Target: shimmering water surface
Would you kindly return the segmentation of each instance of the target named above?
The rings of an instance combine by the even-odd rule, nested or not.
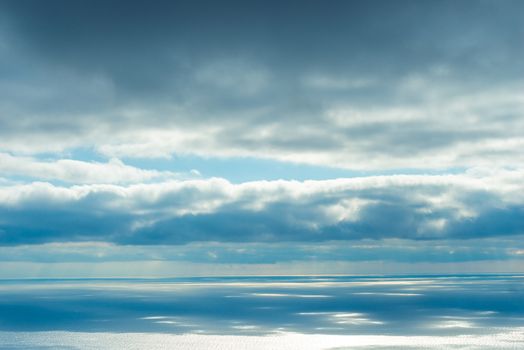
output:
[[[176,279],[30,280],[5,280],[0,282],[0,349],[289,349],[524,349],[524,275],[469,275],[465,276],[391,276],[253,277],[195,278]]]

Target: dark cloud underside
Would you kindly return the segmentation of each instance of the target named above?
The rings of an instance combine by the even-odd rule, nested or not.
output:
[[[522,1],[447,1],[431,2],[409,1],[330,1],[204,1],[188,2],[166,1],[2,1],[2,43],[5,97],[0,120],[4,142],[0,147],[8,151],[43,152],[34,142],[53,150],[82,146],[92,147],[107,155],[152,156],[188,153],[204,155],[269,157],[282,160],[297,159],[308,163],[368,169],[417,167],[427,157],[435,155],[427,168],[472,165],[480,161],[480,154],[490,152],[498,164],[507,165],[513,155],[510,148],[498,146],[509,138],[514,144],[522,144],[522,102],[520,96],[524,66],[522,61],[524,29],[520,16],[524,9]],[[454,127],[456,119],[464,123],[459,131]]]

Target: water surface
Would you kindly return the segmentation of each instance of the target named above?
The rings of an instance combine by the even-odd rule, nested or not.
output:
[[[454,276],[326,276],[179,278],[169,279],[89,279],[67,280],[4,280],[0,282],[0,349],[186,349],[210,348],[221,349],[438,349],[524,349],[524,275],[458,275]]]

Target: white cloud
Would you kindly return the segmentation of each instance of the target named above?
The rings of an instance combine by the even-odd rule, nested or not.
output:
[[[190,125],[164,125],[160,128],[153,126],[147,130],[132,129],[115,135],[110,143],[100,143],[96,140],[98,150],[108,156],[153,157],[167,157],[173,153],[194,154],[206,157],[251,157],[266,158],[289,162],[367,170],[403,168],[440,169],[452,167],[497,166],[523,166],[517,150],[524,147],[524,117],[524,101],[518,91],[523,90],[521,85],[467,92],[461,91],[454,95],[453,89],[442,86],[433,93],[432,80],[424,80],[424,87],[420,89],[418,101],[413,102],[412,95],[402,97],[394,104],[379,104],[373,107],[353,105],[334,100],[323,104],[314,117],[308,112],[279,111],[275,108],[250,108],[239,111],[204,111],[197,114],[192,110],[182,110],[172,113],[183,120],[204,116]],[[207,118],[212,116],[222,122],[209,124]],[[151,110],[143,118],[150,114],[164,113]],[[280,115],[277,120],[272,115]]]
[[[69,159],[62,159],[51,161],[44,161],[29,157],[13,156],[6,153],[0,153],[0,174],[7,176],[20,176],[44,180],[58,180],[70,183],[84,184],[111,183],[121,184],[130,183],[145,182],[155,180],[164,180],[170,178],[180,177],[182,175],[166,171],[146,170],[127,165],[117,158],[112,158],[107,163],[95,162],[88,162]]]
[[[0,206],[4,208],[0,221],[4,233],[2,240],[23,243],[57,241],[98,240],[139,244],[165,244],[195,241],[316,241],[372,238],[393,238],[430,239],[487,237],[522,233],[522,213],[524,209],[523,185],[514,180],[523,175],[523,170],[508,170],[485,176],[468,174],[432,176],[418,175],[398,175],[316,181],[258,181],[235,184],[219,178],[172,181],[124,186],[101,184],[61,187],[45,183],[35,183],[0,187]],[[41,216],[46,220],[27,221],[23,218]]]
[[[373,86],[377,83],[375,80],[369,78],[351,79],[325,75],[316,73],[318,74],[312,74],[305,76],[302,82],[306,87],[318,89],[323,90],[346,90],[366,88]]]

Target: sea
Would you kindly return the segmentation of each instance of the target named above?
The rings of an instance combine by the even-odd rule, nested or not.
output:
[[[266,276],[211,277],[145,279],[46,279],[0,280],[0,350],[31,349],[45,350],[86,349],[174,349],[327,350],[359,349],[364,350],[409,349],[524,349],[524,275],[515,274],[479,275]]]

